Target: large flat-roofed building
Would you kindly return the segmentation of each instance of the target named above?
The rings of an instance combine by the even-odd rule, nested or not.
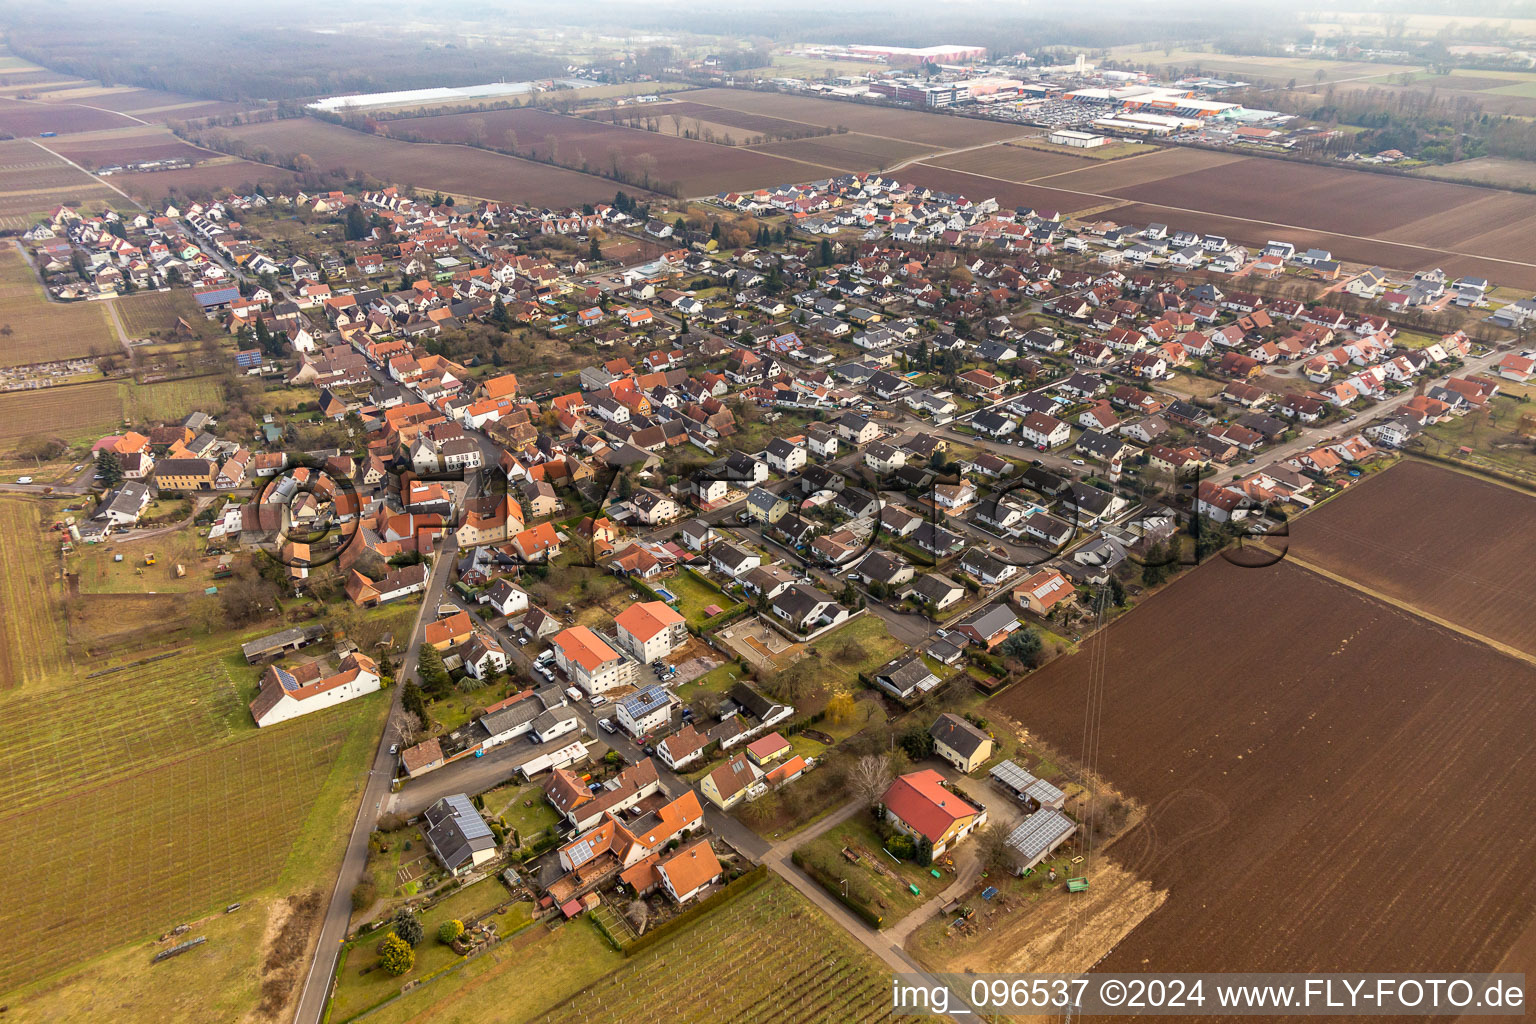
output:
[[[1054,144],[1077,148],[1094,148],[1106,144],[1108,140],[1105,136],[1092,133],[1068,129],[1060,129],[1050,133],[1047,140]]]
[[[883,59],[892,65],[920,65],[925,63],[942,64],[960,64],[984,58],[987,53],[987,47],[955,44],[942,44],[919,48],[862,44],[853,44],[846,47],[849,52]]]

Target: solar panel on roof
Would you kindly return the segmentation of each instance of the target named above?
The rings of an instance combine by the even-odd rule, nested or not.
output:
[[[467,840],[494,835],[465,795],[459,794],[447,798],[454,812],[460,833]]]
[[[281,668],[274,669],[282,686],[285,690],[292,691],[299,689],[299,683],[292,674]]]
[[[1026,795],[1037,802],[1043,804],[1048,804],[1064,800],[1064,792],[1047,781],[1038,779],[1025,790]]]
[[[664,687],[653,685],[622,699],[620,703],[631,717],[637,717],[647,714],[664,706],[668,703],[670,699]]]
[[[1008,846],[1016,851],[1026,860],[1034,860],[1044,855],[1062,838],[1075,830],[1076,824],[1063,813],[1053,810],[1042,810],[1030,815],[1010,833],[1006,841]]]
[[[571,848],[569,858],[573,867],[578,867],[592,858],[594,854],[591,838],[583,838]]]
[[[1010,760],[1000,763],[992,768],[989,773],[993,778],[1019,793],[1025,792],[1033,785],[1041,781],[1015,763]]]

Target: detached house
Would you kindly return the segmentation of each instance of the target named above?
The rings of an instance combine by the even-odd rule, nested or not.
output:
[[[336,673],[326,676],[321,662],[312,662],[290,670],[274,665],[269,666],[262,678],[257,696],[249,706],[257,727],[264,727],[285,721],[351,700],[379,690],[381,680],[375,663],[363,654],[352,653],[341,662]]]
[[[933,857],[939,857],[987,821],[986,810],[979,809],[946,788],[942,776],[932,768],[897,777],[881,798],[885,819],[902,832],[927,845]]]
[[[989,736],[971,723],[956,715],[947,713],[939,716],[930,728],[929,732],[935,743],[935,753],[963,773],[971,773],[992,756],[993,743]]]

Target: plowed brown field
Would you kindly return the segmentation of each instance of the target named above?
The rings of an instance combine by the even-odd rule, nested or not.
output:
[[[1513,489],[1428,463],[1407,461],[1371,478],[1348,493],[1293,523],[1288,549],[1304,559],[1396,599],[1410,603],[1459,626],[1536,655],[1536,530],[1536,499]]]
[[[1097,766],[1102,776],[1149,808],[1145,823],[1106,855],[1169,893],[1167,900],[1096,968],[1102,971],[1492,970],[1536,919],[1529,822],[1536,811],[1536,764],[1528,740],[1536,726],[1536,668],[1288,562],[1263,570],[1236,568],[1219,559],[1193,572],[1091,640],[1077,655],[1059,659],[992,704],[1068,755],[1081,751],[1092,655],[1105,654]]]
[[[826,176],[829,168],[756,151],[681,138],[666,131],[671,125],[664,119],[658,132],[527,108],[492,111],[413,118],[386,122],[391,134],[434,142],[469,142],[473,131],[480,131],[482,142],[501,149],[509,144],[508,131],[516,133],[515,152],[543,159],[554,158],[556,163],[611,173],[616,170],[640,181],[645,159],[651,160],[651,179],[658,184],[677,185],[683,196],[812,180]]]
[[[466,147],[405,142],[373,136],[304,117],[231,129],[230,133],[252,144],[263,144],[277,154],[306,153],[324,170],[338,167],[365,172],[398,185],[410,185],[493,200],[560,207],[611,198],[617,186],[611,181],[560,168]]]

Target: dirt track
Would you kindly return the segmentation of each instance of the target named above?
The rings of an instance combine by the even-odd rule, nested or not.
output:
[[[1068,658],[1060,659],[996,703],[1068,755],[1081,748],[1091,650],[1107,643],[1099,772],[1148,808],[1144,824],[1104,855],[1170,896],[1101,964],[1099,970],[1216,971],[1492,969],[1536,918],[1527,823],[1536,808],[1536,762],[1527,749],[1536,718],[1536,669],[1293,565],[1244,571],[1219,560],[1191,573]]]

